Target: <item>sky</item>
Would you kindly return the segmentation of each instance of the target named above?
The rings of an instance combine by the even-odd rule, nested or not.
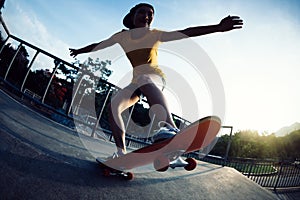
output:
[[[147,1],[155,7],[155,14],[152,28],[168,31],[184,29],[188,27],[215,24],[219,23],[221,19],[229,15],[239,15],[244,21],[243,29],[197,37],[190,39],[205,52],[206,58],[212,62],[222,83],[225,97],[224,101],[225,113],[223,125],[233,126],[234,131],[243,130],[256,130],[260,132],[272,133],[283,127],[300,121],[300,80],[299,76],[300,70],[299,54],[300,50],[300,3],[296,0],[254,0],[250,1],[234,0],[223,1],[219,0],[204,1],[182,0],[168,0],[160,1]],[[50,1],[40,0],[6,0],[2,15],[11,34],[20,38],[69,62],[74,62],[73,58],[69,56],[69,48],[78,48],[107,38],[124,28],[122,24],[122,19],[133,6],[141,1],[134,0],[122,1],[112,0],[108,1],[88,0],[54,0]],[[182,73],[194,90],[199,115],[190,117],[191,122],[201,116],[209,115],[212,108],[211,102],[209,101],[211,90],[205,81],[206,77],[199,78],[199,84],[191,81],[198,77],[191,69],[191,65],[188,61],[162,51],[160,55],[162,65],[172,65],[178,72]],[[124,74],[129,74],[131,69],[127,60],[120,52],[120,59],[114,59],[111,67],[114,72],[110,81],[118,85]],[[170,107],[172,112],[179,115],[184,112],[185,107],[176,105],[182,100],[175,94],[167,90],[167,95],[170,101]],[[79,61],[86,59],[89,55],[85,54],[78,57]],[[104,59],[109,55],[109,51],[102,54]],[[114,51],[120,51],[119,47],[113,47]]]

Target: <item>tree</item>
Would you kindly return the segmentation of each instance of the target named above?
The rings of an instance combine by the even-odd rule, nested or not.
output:
[[[26,46],[24,46],[20,44],[18,47],[19,50],[17,54],[17,49],[14,48],[11,44],[12,43],[7,43],[4,47],[0,55],[0,76],[5,77],[6,73],[7,75],[7,79],[9,81],[15,85],[19,87],[20,87],[24,79],[27,69],[29,62],[29,58],[28,60],[29,55],[25,47]],[[10,64],[12,64],[11,68],[7,74],[7,70],[9,69]],[[3,45],[3,41],[1,41],[2,46]],[[13,60],[14,57],[14,59],[13,63],[10,62]]]
[[[239,131],[233,134],[231,140],[231,147],[229,153],[229,157],[255,158],[264,159],[268,158],[277,159],[293,159],[300,158],[300,151],[299,153],[300,145],[300,130],[295,131],[283,137],[276,137],[275,134],[265,134],[261,135],[256,131],[247,130],[243,131]],[[224,156],[227,146],[228,142],[230,138],[228,135],[224,135],[219,138],[217,143],[211,152],[211,154],[219,156]]]
[[[300,150],[299,152],[300,146],[300,130],[296,130],[298,131],[293,131],[293,132],[283,137],[285,138],[284,147],[285,153],[286,151],[287,158],[300,158]]]
[[[85,81],[81,83],[85,86],[81,89],[83,89],[87,91],[85,91],[81,92],[88,95],[95,91],[100,92],[107,89],[107,86],[103,84],[101,80],[105,80],[105,82],[112,73],[112,72],[113,71],[108,69],[108,65],[111,65],[111,61],[108,60],[104,61],[100,61],[98,57],[95,61],[93,59],[89,57],[84,63],[77,62],[74,64],[78,64],[80,69],[75,79],[75,82],[79,82],[83,80]],[[91,90],[87,90],[85,89],[89,89]]]
[[[2,8],[4,8],[5,0],[0,0],[0,15],[1,13]]]
[[[221,135],[223,136],[219,137],[217,143],[211,151],[210,154],[223,157],[223,155],[224,157],[227,149],[227,146],[230,139],[230,136],[226,134],[227,135]]]
[[[77,103],[79,107],[84,108],[88,110],[90,109],[90,104],[83,104],[83,102],[96,102],[96,109],[98,115],[104,101],[106,94],[110,91],[110,86],[105,82],[112,73],[112,71],[108,69],[108,66],[111,65],[111,61],[107,60],[105,61],[101,61],[97,58],[95,61],[89,57],[83,64],[79,60],[74,63],[73,64],[79,68],[79,69],[74,80],[75,86],[76,94],[73,101]]]

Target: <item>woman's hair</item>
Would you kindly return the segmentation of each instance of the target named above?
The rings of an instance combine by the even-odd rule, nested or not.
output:
[[[129,13],[124,17],[123,21],[123,25],[128,28],[131,29],[135,28],[132,20],[132,16],[134,15],[137,9],[143,6],[145,6],[151,8],[153,11],[154,13],[154,7],[152,5],[145,3],[141,3],[136,5],[132,8],[131,8]]]

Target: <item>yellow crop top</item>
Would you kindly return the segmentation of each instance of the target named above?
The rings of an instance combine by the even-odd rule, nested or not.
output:
[[[160,40],[162,33],[163,32],[155,29],[153,30],[148,30],[148,32],[141,37],[137,39],[133,38],[132,36],[139,33],[134,31],[141,31],[138,29],[133,29],[129,31],[124,31],[117,33],[112,36],[112,39],[122,47],[126,54],[133,67],[133,81],[138,75],[147,74],[156,74],[164,78],[166,77],[160,68],[159,69],[157,58],[158,54],[157,52],[159,44],[161,43]]]

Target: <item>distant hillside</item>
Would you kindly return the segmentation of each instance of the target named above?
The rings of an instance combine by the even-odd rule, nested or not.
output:
[[[284,136],[296,130],[300,130],[300,123],[297,122],[289,126],[287,126],[282,128],[276,132],[275,133],[276,136],[279,137]]]

